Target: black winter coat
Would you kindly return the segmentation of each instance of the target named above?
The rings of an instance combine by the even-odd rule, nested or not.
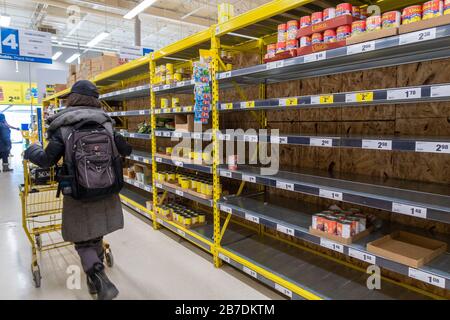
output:
[[[9,127],[5,124],[4,123],[0,123],[0,153],[9,153],[11,149],[11,131]]]
[[[123,219],[123,212],[119,195],[115,194],[100,200],[90,201],[76,200],[69,196],[64,197],[63,204],[62,227],[62,235],[65,241],[74,242],[79,242],[86,241],[106,235],[122,228],[124,224]],[[70,127],[80,121],[97,119],[96,120],[104,119],[97,123],[112,121],[106,114],[97,109],[89,108],[69,108],[58,114],[55,118],[51,119],[49,131],[49,142],[45,150],[41,146],[33,145],[25,151],[25,159],[29,159],[33,163],[41,167],[46,168],[54,165],[64,156],[65,150],[64,142],[61,127]],[[132,148],[119,133],[114,133],[114,137],[117,149],[122,156],[127,156],[131,154]]]

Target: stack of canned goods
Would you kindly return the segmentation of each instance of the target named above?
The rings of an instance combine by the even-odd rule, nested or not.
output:
[[[161,171],[156,173],[156,180],[162,182],[175,183],[183,189],[188,190],[192,190],[200,194],[210,197],[212,197],[213,193],[213,185],[212,180],[208,177],[204,177],[192,174],[187,174],[179,173],[172,171]]]
[[[324,211],[313,216],[312,224],[312,228],[326,233],[344,238],[350,238],[361,232],[367,230],[368,218],[357,209],[351,209],[347,211],[341,210],[334,210]]]
[[[206,215],[203,213],[195,211],[180,204],[174,203],[170,203],[157,208],[157,213],[162,216],[173,221],[178,223],[186,227],[189,227],[204,224],[206,221]]]

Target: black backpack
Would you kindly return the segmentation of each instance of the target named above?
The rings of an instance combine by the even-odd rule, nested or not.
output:
[[[123,175],[122,160],[115,144],[114,133],[111,122],[101,124],[90,121],[84,121],[72,127],[62,127],[62,134],[65,145],[65,151],[63,173],[59,174],[59,192],[62,191],[64,195],[68,195],[77,200],[81,200],[90,199],[94,200],[103,198],[110,195],[119,193],[123,186]]]

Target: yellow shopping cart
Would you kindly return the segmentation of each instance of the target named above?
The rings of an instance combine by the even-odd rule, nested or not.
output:
[[[24,184],[19,186],[22,208],[22,221],[23,227],[32,247],[32,257],[31,270],[35,287],[39,288],[41,284],[41,275],[39,266],[37,253],[51,250],[71,245],[71,243],[64,241],[61,234],[62,220],[63,196],[57,197],[58,185],[55,178],[55,169],[41,169],[33,166],[27,161],[23,160],[24,174]],[[110,268],[114,263],[113,255],[109,245],[104,241],[105,257],[106,263]]]

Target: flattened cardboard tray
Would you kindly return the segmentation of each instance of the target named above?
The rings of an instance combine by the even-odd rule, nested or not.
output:
[[[447,14],[442,16],[429,19],[420,21],[414,23],[403,25],[400,26],[399,31],[400,34],[408,33],[417,31],[431,28],[450,24],[450,15]]]
[[[403,231],[398,231],[367,244],[367,250],[372,253],[411,267],[419,268],[426,264],[438,256],[447,251],[447,244],[443,242]]]
[[[398,34],[398,28],[390,28],[388,29],[384,29],[376,31],[366,32],[365,33],[349,37],[346,41],[348,46],[349,45],[366,42],[379,39],[388,37],[395,36]]]
[[[350,238],[344,238],[336,235],[330,234],[327,233],[319,230],[314,229],[310,226],[309,231],[309,232],[314,235],[334,241],[340,243],[348,245],[353,243],[353,242],[357,241],[370,234],[373,229],[372,227],[369,228],[361,232]]]

